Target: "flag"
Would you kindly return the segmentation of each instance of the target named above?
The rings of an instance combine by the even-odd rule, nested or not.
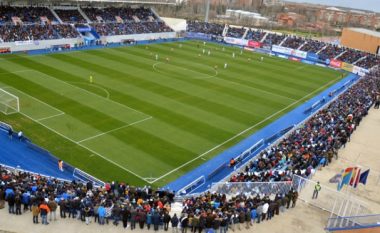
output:
[[[338,183],[338,187],[337,188],[339,192],[345,184],[346,185],[349,184],[352,176],[353,170],[354,168],[353,167],[349,167],[344,170],[342,174],[342,178],[340,183]]]
[[[359,180],[361,169],[357,167],[354,167],[352,176],[350,180],[350,185],[354,187],[355,189],[357,185]]]
[[[364,172],[360,175],[359,182],[360,183],[364,184],[365,186],[367,181],[367,180],[370,170],[369,168],[368,170]]]

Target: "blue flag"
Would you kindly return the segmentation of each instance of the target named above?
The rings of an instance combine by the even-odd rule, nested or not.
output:
[[[370,169],[368,169],[368,170],[364,172],[360,175],[359,182],[360,183],[364,184],[365,186],[366,184]]]

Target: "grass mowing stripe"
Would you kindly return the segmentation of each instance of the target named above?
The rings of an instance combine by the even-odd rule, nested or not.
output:
[[[210,124],[193,119],[188,117],[187,114],[178,114],[178,110],[174,111],[168,103],[157,106],[158,99],[157,96],[152,96],[152,100],[149,102],[144,101],[150,97],[143,90],[139,89],[137,93],[142,94],[145,100],[135,98],[135,97],[126,93],[122,93],[118,91],[112,90],[110,95],[113,97],[118,96],[117,101],[122,102],[126,100],[126,96],[128,100],[132,100],[131,103],[135,102],[136,104],[131,107],[138,106],[145,108],[141,110],[145,112],[149,111],[148,114],[153,116],[175,124],[178,127],[182,127],[186,130],[188,130],[196,135],[200,135],[204,136],[210,140],[216,140],[216,142],[220,140],[219,137],[223,138],[233,134],[223,130],[220,128],[216,128]],[[38,67],[42,67],[42,70],[49,71],[48,73],[54,75],[54,73],[57,73],[59,78],[65,77],[65,78],[73,76],[72,74],[62,71],[57,70],[51,67],[46,67],[44,64],[34,63],[34,66]],[[117,82],[111,82],[111,80],[108,80],[109,86],[115,88],[130,89],[126,86],[121,85],[121,83]],[[185,124],[199,125],[201,127],[184,127],[182,126]],[[211,123],[217,123],[217,116]],[[219,125],[228,125],[225,121]],[[54,72],[51,72],[51,69],[54,69]],[[78,80],[82,77],[77,77]],[[107,83],[103,83],[104,86]],[[132,93],[132,90],[128,93]],[[187,113],[192,111],[186,111]],[[157,114],[161,113],[161,115]]]
[[[257,76],[257,73],[261,73],[261,70],[260,72],[256,70],[251,70],[255,68],[254,67],[250,67],[250,69],[239,67],[235,67],[230,65],[229,70],[230,70],[234,71],[234,79],[239,79],[244,78],[241,74],[246,74],[249,79],[255,79],[254,82],[251,82],[252,86],[257,88],[261,88],[267,91],[271,92],[276,93],[276,91],[282,95],[287,96],[288,96],[292,93],[294,93],[301,92],[300,89],[292,88],[294,90],[291,90],[287,92],[282,91],[281,89],[284,85],[280,83],[278,83],[277,79],[275,82],[271,82],[269,85],[268,80],[269,82],[271,78],[269,76],[265,76],[265,82],[263,79],[264,77],[261,77]],[[214,66],[216,62],[210,63],[209,59],[214,59],[216,58],[211,58],[207,56],[204,57],[206,58],[199,58],[196,56],[187,56],[186,55],[187,59],[193,60],[196,59],[200,60],[206,64],[208,64],[213,67]],[[124,51],[129,54],[134,52],[134,50],[128,50],[124,49],[121,51]],[[224,65],[224,61],[219,63],[221,64],[219,65]],[[305,94],[302,90],[302,95],[301,93],[300,96],[304,95]],[[167,50],[162,53],[167,54]],[[275,87],[276,88],[271,88],[271,86]],[[261,85],[257,85],[260,84],[261,82]]]
[[[205,107],[216,105],[224,104],[222,107],[224,112],[229,109],[225,105],[227,100],[232,101],[236,99],[237,97],[244,101],[243,104],[250,108],[248,112],[252,112],[252,108],[260,108],[260,106],[252,105],[252,99],[256,99],[258,103],[261,100],[268,102],[269,100],[272,105],[271,100],[261,98],[259,95],[253,95],[246,93],[240,92],[230,88],[227,92],[225,87],[220,88],[211,86],[209,86],[208,89],[216,90],[218,92],[212,93],[205,88],[200,89],[206,92],[195,94],[204,96],[203,99],[195,98],[193,94],[191,100],[196,101],[203,104],[201,105],[206,105],[210,102],[208,106]],[[194,80],[190,77],[191,73],[186,75],[187,72],[179,71],[180,67],[177,67],[171,63],[167,64],[163,62],[162,66],[170,66],[170,72],[163,75],[161,74],[154,73],[155,78],[150,78],[150,80],[158,80],[158,83],[165,83],[165,86],[169,85],[177,88],[179,92],[180,91],[186,92],[186,94],[193,93],[195,88],[193,85]],[[97,51],[94,51],[92,54],[95,56],[100,56],[104,58],[116,61],[123,61],[129,65],[138,67],[139,63],[130,59],[124,58],[120,56]],[[174,77],[178,77],[182,76],[181,80],[172,79],[169,77]],[[240,106],[237,102],[233,102],[231,106]],[[218,103],[214,102],[223,96],[226,98],[220,100]],[[239,110],[233,109],[233,113],[239,113]],[[188,100],[191,98],[181,98],[181,100]],[[277,102],[273,101],[273,105],[276,106]],[[206,99],[213,99],[215,98],[212,102]],[[173,80],[171,85],[168,81]],[[222,92],[222,88],[224,89],[224,93]],[[216,95],[218,99],[215,99]],[[184,85],[185,83],[189,85]],[[239,108],[244,108],[244,106]]]
[[[230,121],[233,121],[236,126],[241,118],[235,119],[240,116],[248,119],[256,117],[252,114],[235,109],[230,108],[226,106],[208,101],[205,99],[194,96],[187,95],[187,94],[173,88],[164,87],[156,82],[152,82],[135,76],[127,75],[115,69],[111,69],[104,66],[99,66],[93,69],[102,75],[109,74],[113,74],[119,77],[123,77],[124,81],[126,78],[128,82],[135,86],[139,88],[149,90],[153,93],[163,96],[167,98],[176,100],[177,99],[183,103],[199,109],[205,112],[209,113],[213,113],[215,116],[224,113],[222,116]],[[87,62],[84,60],[90,60],[89,57],[81,58],[77,58],[69,57],[71,58],[66,60],[69,62],[80,64],[84,67],[91,68],[94,64],[91,62]],[[102,60],[102,64],[105,64],[106,60]],[[228,112],[231,112],[232,114],[227,116]],[[234,117],[234,120],[227,117]],[[203,109],[202,105],[206,105]]]
[[[225,94],[243,99],[263,99],[266,107],[270,103],[275,105],[278,103],[283,106],[290,101],[287,97],[283,97],[287,99],[285,102],[282,98],[273,98],[274,93],[269,94],[264,92],[265,98],[262,93],[258,93],[252,92],[252,89],[244,91],[237,89],[240,88],[247,89],[247,86],[232,87],[230,82],[223,79],[219,79],[220,73],[219,71],[218,77],[212,78],[207,78],[203,80],[202,78],[196,80],[192,79],[183,78],[179,81],[184,81],[191,85],[196,85],[203,88],[208,89],[212,88],[212,89]],[[173,79],[183,76],[183,71],[175,72],[175,69],[171,70],[169,75],[167,72],[166,79]],[[126,55],[125,60],[129,62],[133,62],[134,58],[129,58],[131,57]],[[173,62],[172,61],[166,66],[171,66]],[[152,60],[147,60],[147,62],[152,62]],[[259,106],[253,106],[256,107],[261,107]],[[213,69],[211,66],[209,68]],[[191,63],[190,61],[187,63]]]

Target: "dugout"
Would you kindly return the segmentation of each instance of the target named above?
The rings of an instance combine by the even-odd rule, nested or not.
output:
[[[342,32],[341,39],[341,45],[351,48],[368,52],[375,54],[380,54],[380,32],[370,30],[362,28],[344,28]]]

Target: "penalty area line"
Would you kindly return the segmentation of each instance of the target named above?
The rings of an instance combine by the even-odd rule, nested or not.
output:
[[[76,142],[79,143],[77,144],[83,143],[83,142],[91,140],[96,138],[113,132],[121,129],[126,128],[130,126],[138,124],[153,118],[154,117],[149,117],[145,118],[141,120],[125,125],[108,131],[92,136]]]
[[[151,183],[143,177],[128,169],[122,166],[110,159],[97,152],[90,148],[86,146],[79,143],[72,139],[67,136],[66,136],[52,128],[36,120],[24,113],[23,113],[20,111],[19,113],[31,120],[44,127],[60,136],[77,145],[87,150],[93,154],[98,156],[112,164],[129,173],[133,175],[142,180],[146,181],[147,183]]]

